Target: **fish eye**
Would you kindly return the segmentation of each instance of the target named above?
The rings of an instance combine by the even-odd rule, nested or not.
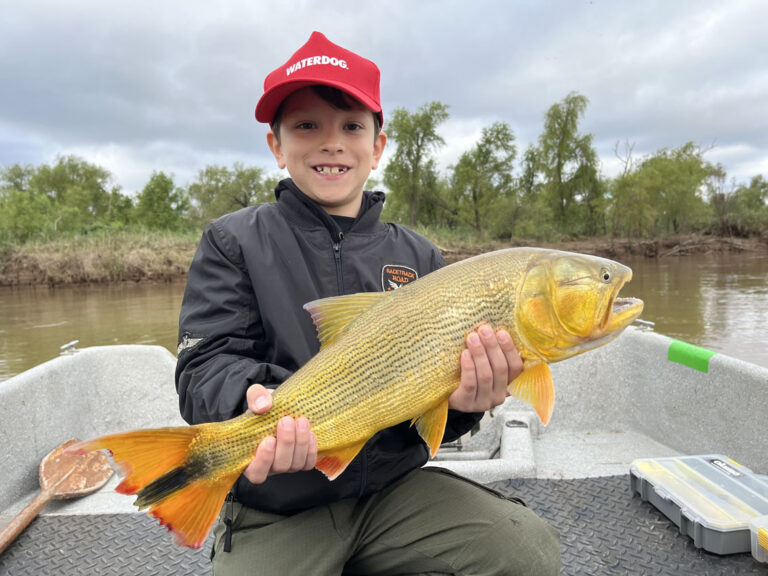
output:
[[[609,283],[610,282],[612,277],[610,271],[606,268],[602,268],[600,272],[600,276],[603,281],[607,283]]]

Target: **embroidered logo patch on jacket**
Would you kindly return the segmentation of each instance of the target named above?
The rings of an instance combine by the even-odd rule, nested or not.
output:
[[[391,291],[401,287],[404,285],[416,280],[418,276],[417,272],[413,269],[409,267],[400,265],[385,265],[382,269],[382,291]]]

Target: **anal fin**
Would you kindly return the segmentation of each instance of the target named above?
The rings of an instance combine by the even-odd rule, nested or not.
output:
[[[360,443],[348,445],[341,448],[319,452],[315,468],[324,473],[329,480],[335,480],[343,472],[364,446],[366,441]]]
[[[414,423],[419,434],[429,447],[431,457],[434,457],[438,450],[442,441],[444,435],[447,419],[449,402],[447,398],[443,402],[412,421],[412,426]]]
[[[526,365],[522,373],[508,385],[508,391],[515,397],[532,405],[537,413],[542,423],[546,426],[550,420],[554,405],[555,394],[552,377],[549,367],[545,362],[534,362]]]

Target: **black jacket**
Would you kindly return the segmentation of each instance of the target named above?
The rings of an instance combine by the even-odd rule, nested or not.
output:
[[[302,304],[324,297],[383,290],[424,275],[445,264],[435,245],[407,228],[379,221],[384,199],[382,192],[365,192],[360,212],[345,236],[336,222],[288,179],[280,182],[275,191],[278,202],[244,209],[216,220],[206,229],[191,265],[180,315],[179,350],[176,378],[182,416],[191,424],[225,420],[241,414],[246,408],[245,391],[254,382],[275,388],[319,350],[315,327]],[[253,485],[242,475],[234,488],[237,500],[256,509],[285,514],[340,499],[374,493],[428,460],[428,450],[414,429],[406,422],[375,434],[341,476],[331,483],[318,470],[272,476],[262,485]],[[468,431],[481,416],[450,411],[444,441],[449,441]]]

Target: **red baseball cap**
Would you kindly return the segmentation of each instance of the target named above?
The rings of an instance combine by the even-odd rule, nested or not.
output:
[[[335,87],[352,96],[378,115],[380,122],[383,126],[383,116],[380,101],[380,72],[376,64],[329,41],[322,33],[315,31],[304,45],[295,52],[287,62],[269,74],[264,81],[264,92],[256,106],[255,116],[258,121],[271,124],[280,105],[290,94],[303,87],[320,84]]]

